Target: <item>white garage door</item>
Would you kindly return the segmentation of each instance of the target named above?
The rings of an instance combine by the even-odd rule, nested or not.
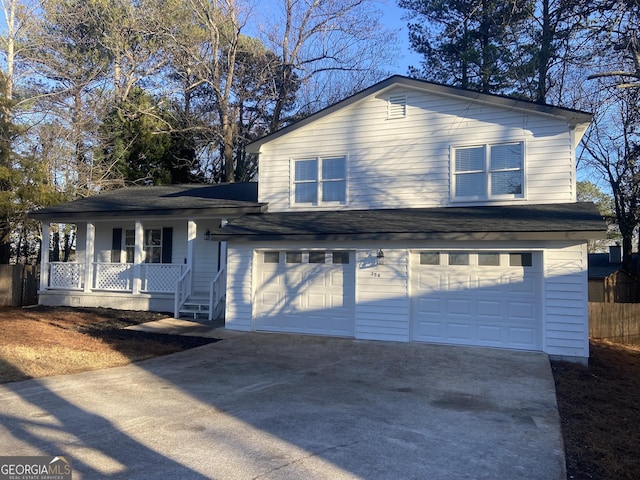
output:
[[[256,256],[256,264],[258,277],[255,308],[255,330],[346,336],[354,336],[355,330],[354,310],[355,306],[355,282],[354,255],[348,251],[257,251]]]
[[[423,251],[411,253],[412,340],[439,343],[488,346],[532,350],[541,350],[541,319],[540,310],[541,288],[541,254],[532,252],[444,252]]]

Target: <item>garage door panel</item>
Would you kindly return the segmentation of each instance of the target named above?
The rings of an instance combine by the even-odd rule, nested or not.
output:
[[[525,294],[527,295],[536,293],[537,287],[536,282],[531,278],[525,278],[523,279],[510,279],[509,286],[509,293],[516,294]]]
[[[447,301],[447,307],[446,311],[448,315],[463,315],[468,316],[471,312],[471,303],[469,300],[459,299],[455,299]]]
[[[536,305],[530,302],[508,302],[509,316],[512,318],[520,318],[529,319],[533,320],[535,317]]]
[[[418,301],[418,310],[421,315],[430,314],[438,314],[442,313],[442,303],[439,298],[435,298],[427,297],[428,298],[421,297]]]
[[[471,338],[471,327],[469,323],[456,323],[455,321],[451,321],[447,326],[447,334],[449,338],[461,341],[461,343],[468,343]]]
[[[429,339],[432,341],[442,338],[446,334],[444,322],[424,320],[418,324],[416,329],[419,334],[420,338]]]
[[[533,329],[529,328],[520,328],[522,329],[514,328],[509,328],[509,342],[515,344],[519,344],[524,346],[528,346],[535,341],[535,333]]]
[[[307,293],[308,304],[307,305],[307,310],[324,310],[327,306],[326,302],[327,298],[324,294]]]
[[[490,346],[538,350],[541,346],[541,334],[540,305],[542,279],[540,260],[537,254],[532,254],[533,265],[510,267],[509,262],[509,252],[500,252],[500,265],[485,266],[480,264],[480,256],[475,252],[469,252],[469,265],[447,265],[447,255],[440,254],[444,264],[434,265],[420,265],[418,253],[412,254],[411,267],[412,327],[412,339],[418,341]]]
[[[494,325],[479,325],[478,330],[478,339],[483,342],[501,342],[502,340],[503,329],[498,326]]]
[[[261,330],[300,333],[313,333],[329,335],[351,336],[355,335],[355,270],[352,257],[348,263],[332,264],[333,255],[325,255],[325,263],[316,263],[320,257],[306,252],[297,252],[292,255],[282,252],[272,252],[279,263],[265,263],[263,252],[257,252],[255,256],[259,282],[257,284],[254,329]],[[297,263],[286,263],[286,258],[293,259]]]
[[[477,312],[479,316],[483,316],[494,317],[502,315],[502,301],[477,301]]]

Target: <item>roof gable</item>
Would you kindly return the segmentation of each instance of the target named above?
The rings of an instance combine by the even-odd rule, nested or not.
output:
[[[309,116],[301,120],[250,143],[246,148],[249,153],[259,153],[262,145],[271,142],[314,122],[318,121],[338,111],[352,106],[373,96],[378,97],[386,94],[396,88],[401,87],[438,95],[452,97],[466,100],[470,102],[543,115],[564,119],[570,128],[575,129],[580,139],[590,124],[592,117],[590,113],[566,108],[532,102],[494,94],[486,94],[471,90],[395,75]]]

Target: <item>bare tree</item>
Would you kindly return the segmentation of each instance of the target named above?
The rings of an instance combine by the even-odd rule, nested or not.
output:
[[[266,45],[280,57],[281,67],[274,81],[277,92],[277,97],[270,125],[271,132],[302,114],[307,114],[317,110],[336,100],[336,93],[340,99],[388,75],[380,66],[389,64],[394,53],[394,34],[382,25],[380,12],[376,7],[376,2],[371,0],[280,0],[280,13],[266,18],[262,33]],[[301,93],[301,97],[307,99],[285,117],[285,112],[299,88],[307,91]]]
[[[623,253],[623,266],[627,271],[631,271],[631,255],[633,248],[633,238],[639,223],[640,179],[640,163],[637,158],[640,151],[640,112],[637,105],[640,100],[640,90],[636,89],[602,89],[598,101],[598,109],[594,121],[583,142],[585,152],[583,161],[601,175],[611,188],[615,215],[622,239]]]
[[[618,88],[635,88],[640,87],[640,0],[605,0],[601,2],[600,14],[592,28],[601,54],[596,56],[600,71],[590,74],[588,79],[607,78],[613,78]]]

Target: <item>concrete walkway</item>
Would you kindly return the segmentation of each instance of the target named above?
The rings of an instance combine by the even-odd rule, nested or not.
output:
[[[74,479],[355,479],[516,479],[565,480],[564,457],[553,381],[547,357],[543,354],[420,344],[389,343],[306,336],[215,331],[221,342],[123,367],[0,385],[0,455],[65,455],[73,461]]]
[[[224,321],[220,320],[212,322],[196,322],[168,317],[160,320],[133,325],[125,328],[127,330],[142,331],[146,332],[177,335],[194,336],[209,338],[218,338],[221,334],[217,332],[224,327]]]

